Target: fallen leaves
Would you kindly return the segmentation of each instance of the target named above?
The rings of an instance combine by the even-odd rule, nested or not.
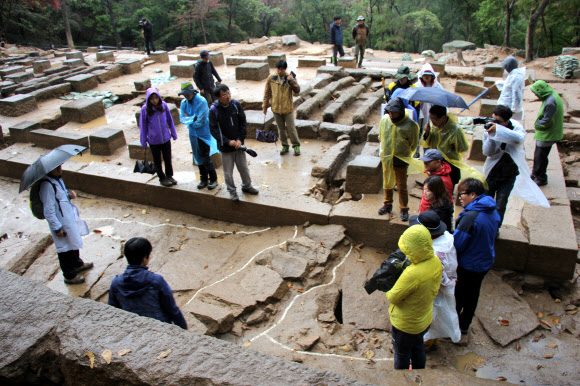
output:
[[[111,362],[112,357],[112,353],[110,350],[106,349],[105,349],[101,355],[101,356],[105,361],[108,364],[112,363]]]
[[[542,339],[546,337],[545,336],[542,332],[542,334],[539,334],[535,336],[532,342],[537,342]]]
[[[509,321],[504,319],[501,319],[498,321],[500,325],[505,326],[509,326],[510,324],[510,322]]]
[[[120,356],[123,356],[131,352],[133,350],[129,349],[123,349],[119,351],[116,353]]]
[[[95,357],[93,353],[89,351],[86,351],[85,354],[89,357],[90,363],[90,368],[93,369],[94,365],[94,363]]]
[[[549,344],[545,346],[548,348],[557,348],[558,346],[558,344]]]
[[[540,312],[538,312],[537,317],[540,319],[544,317],[544,314]]]
[[[543,328],[551,330],[552,326],[548,321],[544,320],[541,320],[539,321]]]
[[[516,342],[515,348],[517,352],[518,351],[519,352],[521,350],[521,346],[520,346],[519,342]]]
[[[102,231],[98,229],[94,229],[93,232],[98,234],[102,233]]]
[[[345,346],[340,346],[337,348],[343,351],[347,352],[351,351],[351,347],[348,345],[343,345]]]
[[[536,366],[536,370],[538,370],[543,367],[541,364],[540,364]]]
[[[372,350],[368,350],[364,355],[365,358],[370,360],[371,359],[375,356],[375,354]]]
[[[552,359],[554,356],[554,354],[550,353],[546,353],[544,356],[545,359]]]
[[[353,246],[356,250],[360,251],[363,247],[364,244],[363,243],[359,244],[354,244],[353,242]]]
[[[145,209],[144,209],[140,212],[144,215],[147,214],[147,210]]]
[[[507,381],[507,378],[503,376],[500,376],[496,378],[496,381]]]
[[[171,354],[172,350],[170,349],[166,350],[168,351],[164,351],[159,354],[156,359],[157,360],[159,360],[165,358]]]
[[[243,345],[242,343],[242,347],[246,348],[250,346],[251,345],[251,341],[249,341],[245,342]]]
[[[206,265],[205,264],[204,269],[207,269],[208,267],[208,265]]]

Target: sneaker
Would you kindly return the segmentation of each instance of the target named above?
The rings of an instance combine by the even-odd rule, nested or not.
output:
[[[174,178],[170,177],[168,179],[172,184],[173,185],[177,185],[177,182]]]
[[[289,146],[287,145],[282,145],[282,148],[280,152],[280,155],[284,155],[288,153],[289,151]]]
[[[388,214],[386,213],[391,213],[392,209],[392,205],[390,204],[384,204],[384,206],[383,207],[379,209],[378,214],[381,215]]]
[[[244,188],[241,190],[245,193],[247,193],[253,195],[258,195],[259,193],[259,191],[253,187],[248,187],[250,188]]]
[[[160,181],[160,184],[166,187],[168,187],[173,186],[172,182],[168,179],[164,179]]]
[[[89,263],[85,263],[81,266],[77,268],[75,268],[76,272],[79,273],[86,270],[93,268],[94,266],[93,262],[87,262]]]
[[[300,146],[295,146],[293,147],[294,153],[295,156],[299,156],[301,154],[300,150]]]
[[[401,211],[400,215],[401,221],[405,222],[409,220],[409,217],[408,210],[401,210]]]
[[[468,346],[469,342],[469,335],[467,332],[465,333],[464,334],[462,330],[461,339],[456,343],[455,343],[456,345],[461,346]]]
[[[71,285],[77,284],[81,284],[85,282],[85,278],[81,276],[78,275],[71,279],[64,279],[65,284],[73,284]]]
[[[545,179],[542,179],[536,178],[532,180],[539,186],[544,186],[548,184],[547,179],[543,180]]]
[[[207,187],[208,185],[208,181],[201,181],[197,186],[198,189],[203,189]]]
[[[236,192],[232,192],[231,194],[230,192],[230,197],[232,201],[237,202],[240,200],[238,194]]]
[[[207,186],[208,190],[212,190],[216,188],[218,185],[217,180],[215,181],[210,181],[208,185]]]

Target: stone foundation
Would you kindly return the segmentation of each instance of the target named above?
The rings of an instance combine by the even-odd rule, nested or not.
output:
[[[0,76],[3,80],[8,75],[25,71],[25,68],[22,66],[13,66],[2,69],[0,69]]]
[[[63,120],[66,122],[74,121],[73,122],[85,123],[105,115],[103,102],[97,98],[85,98],[70,102],[60,107]]]
[[[94,155],[112,155],[117,149],[126,145],[126,142],[123,130],[107,128],[104,128],[89,136],[90,153]]]
[[[68,59],[63,62],[64,67],[65,66],[72,67],[76,67],[83,66],[84,64],[83,60],[79,59]]]
[[[20,83],[25,82],[34,78],[34,74],[31,72],[19,72],[17,73],[13,73],[9,75],[6,75],[4,78],[5,81],[11,81],[15,83]]]
[[[245,63],[236,67],[236,80],[244,80],[261,81],[265,79],[269,76],[269,67],[267,63]]]
[[[22,115],[37,109],[38,107],[34,96],[27,94],[20,94],[5,98],[0,100],[0,115],[15,117]]]
[[[286,55],[282,53],[278,53],[276,54],[271,54],[267,56],[267,60],[270,68],[276,68],[276,63],[280,60],[286,60]]]
[[[167,52],[165,51],[157,51],[155,52],[151,52],[150,55],[150,59],[156,62],[157,63],[168,63],[169,61],[169,57]]]
[[[497,100],[485,99],[481,99],[481,103],[479,115],[481,116],[488,117],[492,117],[492,113],[493,109],[497,106]]]
[[[359,155],[347,165],[345,190],[352,194],[377,194],[383,189],[383,176],[381,160],[380,157]]]
[[[29,94],[34,96],[37,101],[54,98],[60,96],[70,93],[72,89],[70,83],[63,83],[65,84],[60,84],[39,89],[34,91]]]
[[[469,150],[468,159],[471,160],[480,161],[484,162],[487,158],[483,153],[483,138],[484,132],[480,129],[476,129],[473,134]]]
[[[342,57],[337,57],[338,65],[343,67],[344,68],[356,68],[357,64],[356,59],[355,57],[346,56]]]
[[[145,91],[149,88],[151,87],[151,80],[149,79],[142,79],[134,82],[135,88],[138,91]]]
[[[69,144],[78,145],[88,147],[89,145],[89,141],[87,136],[67,133],[44,129],[38,129],[30,132],[30,139],[35,145],[43,148],[52,149],[62,145]]]
[[[82,61],[84,61],[84,57],[82,52],[80,51],[73,51],[65,54],[67,60],[75,59],[79,59]]]
[[[51,64],[49,60],[38,60],[34,62],[33,63],[33,72],[36,74],[42,73],[44,71],[51,68]]]
[[[87,53],[97,53],[99,52],[99,48],[97,47],[88,47],[87,49]]]
[[[41,127],[40,123],[36,122],[28,121],[24,121],[8,128],[9,130],[11,139],[15,142],[31,142],[30,133],[33,130],[40,129]]]
[[[326,64],[326,59],[322,58],[318,58],[314,59],[315,58],[311,58],[307,59],[305,58],[303,59],[298,59],[298,67],[316,67],[325,66]]]
[[[460,80],[457,80],[455,88],[455,92],[457,93],[461,93],[476,96],[480,94],[482,92],[486,90],[486,87],[483,87],[476,84]]]
[[[85,74],[81,75],[77,75],[64,80],[70,83],[73,91],[81,93],[88,91],[98,86],[98,79],[96,75],[92,74]]]
[[[484,77],[494,77],[503,78],[504,69],[503,68],[501,64],[502,63],[495,63],[493,64],[489,64],[484,66]]]
[[[140,61],[138,60],[127,60],[118,62],[116,62],[122,66],[123,73],[127,75],[130,74],[139,73],[142,71]]]
[[[177,57],[178,62],[183,61],[196,61],[200,59],[200,57],[199,55],[191,54],[178,54]]]
[[[226,58],[226,64],[229,66],[237,66],[246,63],[267,63],[267,58],[265,57],[254,58],[246,57],[238,57],[232,56]]]
[[[181,61],[170,65],[170,73],[171,77],[176,76],[180,78],[187,78],[191,79],[194,75],[194,71],[195,61]]]
[[[113,51],[101,51],[103,52],[98,52],[96,55],[96,60],[99,61],[106,61],[115,62],[115,58],[114,53]]]
[[[220,66],[225,64],[224,56],[222,52],[210,52],[210,59],[214,66]]]

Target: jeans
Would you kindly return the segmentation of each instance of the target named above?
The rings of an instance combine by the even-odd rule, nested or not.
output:
[[[231,152],[221,152],[222,166],[225,180],[228,192],[231,194],[236,192],[236,188],[233,177],[234,163],[242,179],[242,189],[248,189],[252,187],[250,173],[246,158],[246,152],[239,150]]]
[[[455,292],[456,308],[459,319],[459,324],[461,332],[465,334],[468,330],[476,310],[480,293],[480,288],[483,280],[488,271],[480,272],[476,272],[468,270],[458,265],[457,272],[457,280]]]
[[[408,201],[407,174],[408,165],[400,167],[394,167],[396,183],[398,191],[400,210],[409,210]],[[384,189],[385,197],[384,203],[387,204],[392,205],[393,201],[393,195],[394,189]]]
[[[363,66],[362,65],[363,59],[364,59],[365,47],[364,45],[355,45],[355,55],[356,61],[359,67]],[[360,60],[359,58],[360,56]]]
[[[534,155],[534,160],[532,172],[532,176],[539,182],[543,183],[547,183],[547,169],[549,161],[548,157],[551,150],[552,146],[545,147],[541,147],[536,144]]]
[[[344,57],[345,55],[345,53],[342,45],[336,45],[336,43],[333,47],[333,61],[335,66],[338,66],[337,57],[337,53],[340,53],[340,57]]]
[[[165,143],[158,145],[149,144],[151,151],[154,163],[157,169],[157,174],[160,181],[162,181],[173,176],[173,172],[171,158],[171,144],[170,140]],[[165,174],[163,171],[162,166],[161,155],[163,155],[163,161],[165,165]]]
[[[426,364],[426,356],[423,336],[429,331],[429,327],[419,334],[408,334],[392,326],[392,341],[394,352],[394,368],[397,370],[408,370],[411,364],[413,369],[424,369]]]
[[[69,250],[69,251],[57,253],[59,261],[59,263],[65,279],[74,279],[77,275],[76,268],[81,267],[84,263],[80,258],[79,254],[79,250]]]
[[[499,227],[503,222],[504,217],[506,210],[507,204],[517,176],[505,179],[501,178],[498,179],[491,176],[491,178],[488,176],[487,182],[489,186],[489,190],[485,193],[496,200],[497,206],[497,210],[500,217],[500,222]]]
[[[284,114],[280,114],[274,113],[274,117],[278,128],[278,132],[280,140],[282,145],[288,145],[288,138],[289,136],[293,147],[296,146],[300,146],[300,144],[296,128],[295,126],[294,113]]]
[[[157,51],[156,50],[154,45],[154,41],[153,37],[145,37],[145,46],[148,57],[150,54],[150,47],[153,52]]]

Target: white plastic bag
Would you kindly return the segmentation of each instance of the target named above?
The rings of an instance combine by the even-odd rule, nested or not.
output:
[[[456,310],[454,295],[451,295],[440,291],[434,300],[433,311],[433,320],[428,332],[424,337],[425,341],[432,339],[443,338],[449,337],[455,343],[461,339],[461,333],[459,327],[458,316]]]

